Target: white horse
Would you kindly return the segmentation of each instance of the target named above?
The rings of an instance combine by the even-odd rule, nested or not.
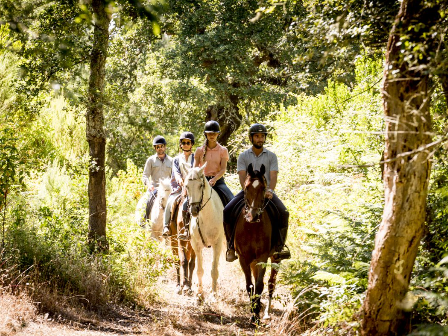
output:
[[[204,247],[213,247],[213,259],[211,272],[212,282],[212,294],[215,295],[217,290],[217,282],[219,274],[218,268],[219,260],[224,243],[223,212],[223,204],[217,192],[212,189],[203,173],[205,166],[201,167],[191,168],[183,163],[181,166],[182,170],[186,172],[184,182],[190,205],[190,210],[192,217],[190,228],[191,244],[196,254],[197,260],[198,294],[203,296],[203,291],[202,278],[204,273],[202,251]]]
[[[168,198],[171,192],[170,178],[166,178],[159,181],[159,185],[156,198],[152,207],[149,220],[151,224],[150,226],[151,232],[151,237],[159,241],[163,241],[162,235],[164,211],[167,203]],[[145,223],[144,217],[146,209],[146,205],[148,200],[152,193],[148,190],[139,201],[136,208],[135,217],[136,223],[145,228]],[[148,230],[149,228],[147,225],[146,227]]]

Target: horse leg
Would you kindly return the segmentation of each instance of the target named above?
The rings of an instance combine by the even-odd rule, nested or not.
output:
[[[212,283],[212,292],[216,294],[217,290],[217,283],[219,275],[219,270],[218,268],[219,264],[219,260],[221,253],[223,245],[223,243],[221,239],[219,239],[217,245],[216,243],[213,247],[213,259],[211,271]]]
[[[179,258],[179,260],[176,260],[175,263],[177,280],[176,293],[176,294],[180,294],[181,293],[180,274],[180,264],[182,260],[181,256],[181,252],[180,252],[177,240],[173,237],[171,237],[170,240],[170,244],[172,251],[173,255],[174,255],[178,254]]]
[[[189,242],[187,242],[187,253],[188,267],[186,281],[188,287],[187,288],[188,293],[192,292],[191,291],[192,280],[193,272],[195,267],[196,255]]]
[[[202,247],[195,246],[194,249],[196,253],[197,259],[197,268],[198,288],[198,295],[203,295],[203,285],[202,280],[204,272],[203,266],[203,262]]]
[[[260,318],[261,302],[261,295],[263,291],[264,287],[264,275],[266,271],[266,268],[257,264],[256,260],[250,264],[255,281],[255,288],[252,303],[253,315],[256,323],[258,323]]]
[[[246,290],[249,296],[251,313],[253,314],[254,313],[253,308],[254,289],[252,281],[251,266],[243,259],[245,258],[239,258],[240,265],[242,269],[245,276],[246,286]],[[256,319],[254,315],[252,315],[250,322],[252,323],[256,323]]]
[[[274,289],[275,291],[276,283],[276,279],[278,272],[278,268],[276,267],[271,266],[271,272],[268,284],[268,292],[269,294],[268,299],[268,303],[265,310],[263,319],[268,319],[270,318],[271,310],[271,305]],[[273,262],[273,258],[271,258],[271,265]]]

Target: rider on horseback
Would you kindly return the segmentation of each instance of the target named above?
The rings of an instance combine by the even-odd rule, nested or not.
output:
[[[148,158],[145,165],[143,173],[143,183],[148,189],[151,195],[147,203],[145,219],[148,219],[153,204],[157,193],[157,188],[159,185],[159,181],[165,178],[169,178],[171,176],[172,164],[172,158],[165,153],[166,149],[166,141],[163,136],[157,135],[153,140],[153,146],[156,152],[156,153]]]
[[[180,164],[185,163],[192,167],[194,162],[194,155],[192,152],[192,146],[194,145],[195,139],[193,133],[189,132],[183,132],[180,137],[179,141],[179,145],[182,152],[175,157],[173,161],[173,166],[171,178],[171,183],[172,191],[168,199],[164,215],[164,224],[162,236],[166,237],[171,236],[170,227],[171,210],[174,200],[181,194],[183,183],[183,176],[180,168]],[[189,223],[188,202],[186,199],[183,204],[183,208],[182,213],[184,225],[184,232],[179,232],[178,238],[182,240],[189,240]]]
[[[229,156],[227,148],[219,144],[217,141],[218,136],[220,132],[220,127],[218,122],[211,120],[205,124],[204,131],[205,141],[204,145],[198,148],[195,153],[195,162],[194,167],[202,167],[206,162],[207,164],[204,169],[204,173],[211,187],[217,192],[221,199],[224,206],[234,198],[233,194],[226,184],[223,176],[226,170],[227,163]]]
[[[265,126],[259,123],[251,125],[249,132],[249,138],[252,144],[252,147],[241,153],[238,158],[237,163],[237,167],[240,183],[243,189],[247,173],[248,166],[252,163],[254,170],[259,170],[263,163],[266,168],[265,177],[266,177],[268,188],[264,196],[269,199],[268,212],[273,213],[278,213],[280,217],[280,221],[270,219],[273,224],[273,230],[278,231],[278,235],[273,235],[279,238],[275,243],[275,251],[273,255],[275,260],[289,259],[291,255],[285,244],[287,234],[289,213],[284,205],[274,192],[277,183],[278,167],[277,155],[263,147],[268,133]],[[226,261],[231,262],[237,259],[233,243],[233,239],[236,220],[234,210],[244,199],[244,192],[242,189],[224,209],[224,226],[228,247],[226,254]],[[274,208],[269,211],[269,206]]]

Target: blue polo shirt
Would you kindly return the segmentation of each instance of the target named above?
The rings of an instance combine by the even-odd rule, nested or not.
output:
[[[276,154],[264,148],[262,152],[257,156],[253,151],[252,147],[251,147],[240,154],[237,161],[237,171],[247,171],[249,164],[252,163],[254,170],[260,170],[262,163],[266,169],[265,175],[267,182],[268,187],[270,183],[270,171],[278,171],[278,162]]]

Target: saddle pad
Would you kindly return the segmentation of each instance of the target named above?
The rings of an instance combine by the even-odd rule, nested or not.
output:
[[[177,210],[180,204],[182,203],[183,199],[181,194],[179,194],[174,200],[171,206],[171,214],[170,221],[173,222],[174,220],[174,223],[177,216]]]

